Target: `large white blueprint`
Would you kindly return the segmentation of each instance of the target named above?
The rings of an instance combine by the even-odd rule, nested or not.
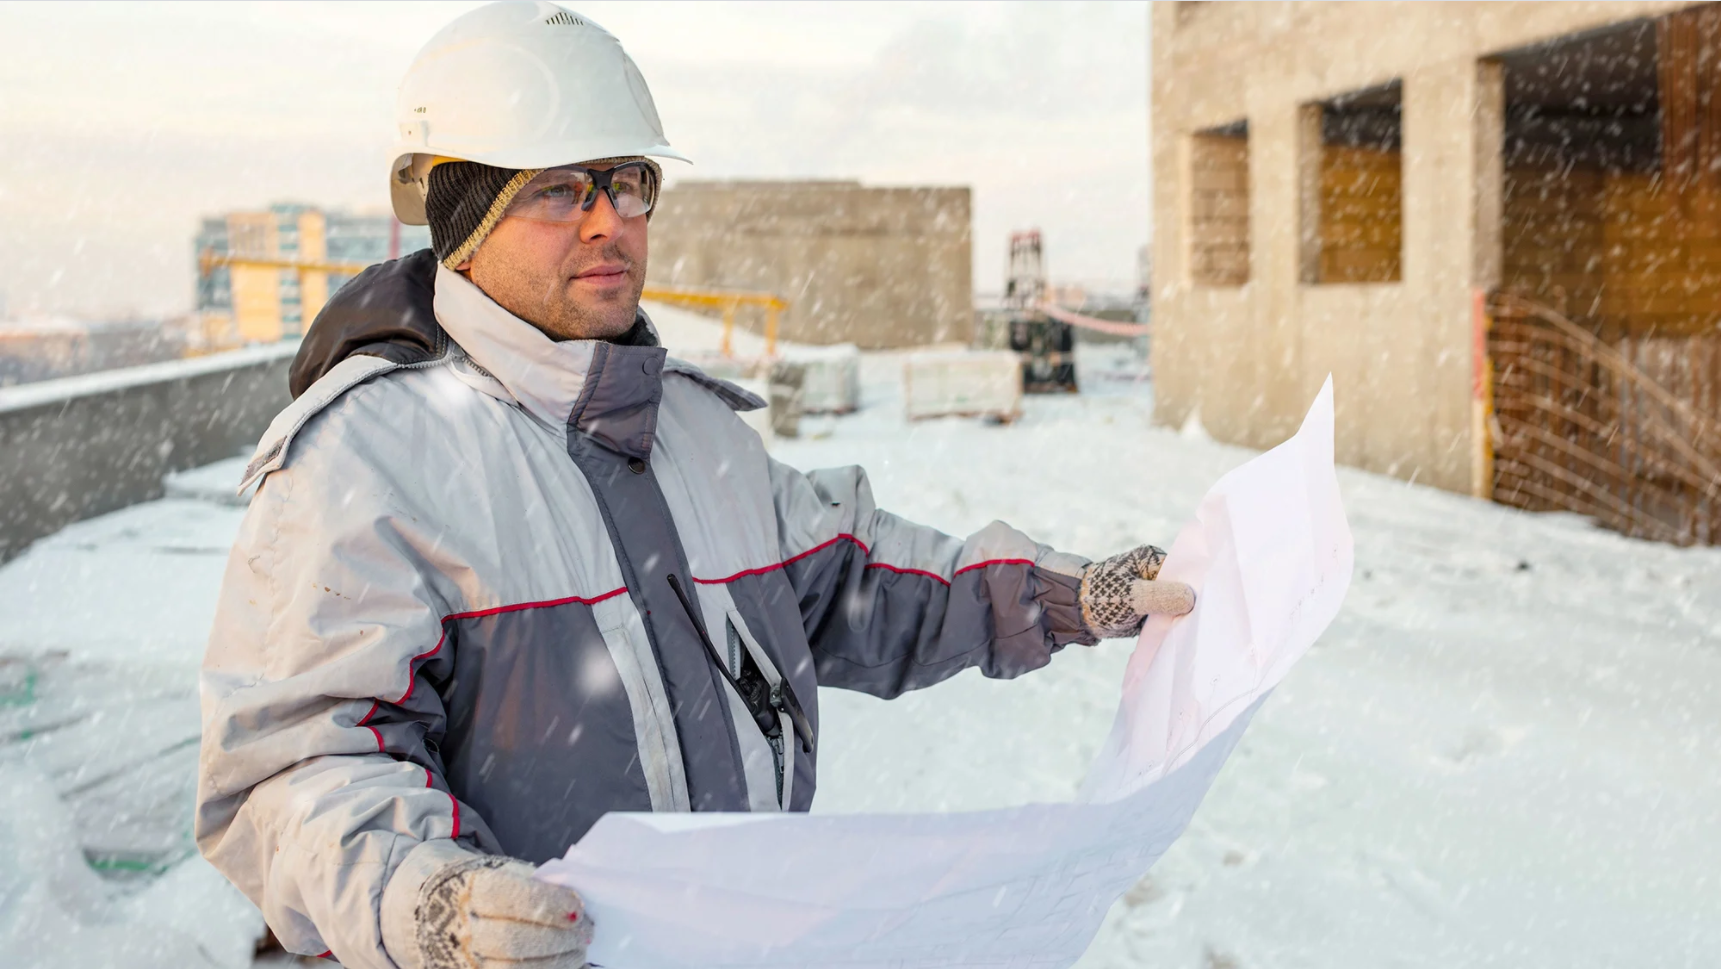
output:
[[[1116,720],[1076,802],[977,812],[919,815],[609,814],[539,876],[580,890],[597,928],[590,961],[607,969],[683,969],[687,967],[1065,967],[1082,955],[1109,908],[1180,836],[1255,710],[1337,613],[1352,575],[1352,545],[1333,468],[1332,388],[1329,378],[1294,438],[1225,475],[1210,491],[1171,549],[1161,577],[1189,582],[1197,591],[1197,607],[1188,617],[1148,621],[1128,665]]]

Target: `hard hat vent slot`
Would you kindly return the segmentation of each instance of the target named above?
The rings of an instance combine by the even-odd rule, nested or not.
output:
[[[543,23],[551,25],[563,25],[584,26],[585,22],[567,11],[561,10],[545,19]]]

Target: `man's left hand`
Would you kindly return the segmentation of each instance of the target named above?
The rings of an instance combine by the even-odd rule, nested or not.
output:
[[[1180,616],[1192,610],[1195,600],[1194,591],[1182,582],[1157,580],[1157,575],[1166,553],[1155,546],[1142,546],[1130,551],[1089,565],[1083,573],[1080,595],[1083,618],[1093,636],[1102,639],[1136,636],[1146,616],[1154,614]]]

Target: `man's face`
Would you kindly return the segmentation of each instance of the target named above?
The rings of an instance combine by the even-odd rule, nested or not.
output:
[[[460,270],[499,305],[556,339],[609,339],[625,333],[634,322],[647,268],[647,216],[621,218],[605,193],[599,192],[592,207],[578,223],[556,222],[514,217],[503,217]]]

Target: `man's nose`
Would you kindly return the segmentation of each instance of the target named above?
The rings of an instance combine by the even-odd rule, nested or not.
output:
[[[586,212],[580,223],[580,237],[583,242],[592,242],[610,238],[618,233],[622,225],[622,220],[612,204],[609,193],[601,190],[595,193],[596,197],[590,210]]]

